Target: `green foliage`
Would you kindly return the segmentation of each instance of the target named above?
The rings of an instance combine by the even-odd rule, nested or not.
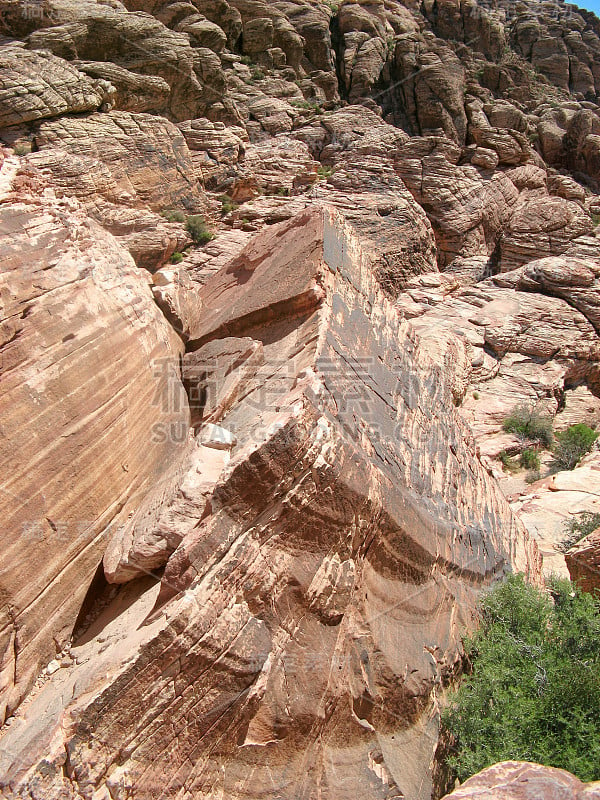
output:
[[[520,454],[520,464],[522,468],[533,470],[540,470],[540,459],[539,455],[536,450],[531,448],[527,448]]]
[[[186,220],[186,215],[182,211],[174,209],[168,209],[161,212],[161,215],[169,222],[184,223]]]
[[[503,421],[503,427],[506,432],[513,433],[526,440],[539,443],[547,447],[551,446],[553,441],[552,420],[549,416],[544,416],[534,409],[523,405],[515,407],[508,417]]]
[[[503,470],[507,472],[514,472],[518,470],[518,465],[515,461],[509,454],[506,450],[502,450],[498,455],[498,457],[503,466]]]
[[[480,399],[480,394],[478,391],[474,391],[472,394],[473,399],[477,400]]]
[[[553,451],[554,457],[554,465],[560,469],[570,470],[574,468],[583,456],[591,450],[599,434],[595,431],[583,423],[579,423],[571,426],[565,431],[556,434],[557,441]]]
[[[525,481],[527,484],[531,484],[541,479],[541,473],[539,469],[534,469],[529,471],[525,477]]]
[[[200,215],[192,215],[187,218],[186,225],[186,229],[195,243],[200,245],[205,244],[209,241],[214,238],[213,235],[206,225],[204,218]]]
[[[255,81],[259,81],[265,78],[265,74],[259,67],[255,67],[252,71],[251,74],[251,78]]]
[[[600,527],[600,513],[588,512],[581,512],[572,519],[565,522],[565,538],[554,547],[557,551],[565,553],[574,545],[579,541],[593,532]]]
[[[322,179],[326,179],[332,175],[332,168],[324,165],[320,165],[317,170],[318,177]]]
[[[219,198],[221,202],[221,211],[223,214],[227,214],[235,210],[239,207],[237,203],[230,198],[228,195],[223,195]]]
[[[241,56],[240,61],[243,65],[249,66],[253,64],[252,60],[249,56],[245,55]]]
[[[473,669],[455,691],[442,721],[456,742],[448,762],[461,781],[496,762],[513,759],[536,762],[568,770],[584,781],[600,780],[600,601],[575,589],[567,580],[552,580],[551,595],[526,583],[522,576],[516,575],[494,588],[482,602],[482,627],[464,643]]]
[[[174,252],[170,258],[170,262],[173,264],[178,264],[182,262],[183,261],[183,257],[182,253],[178,252]]]
[[[312,111],[316,113],[322,113],[322,108],[321,110],[320,104],[317,100],[295,99],[290,100],[290,104],[297,108]]]
[[[591,216],[592,222],[595,228],[596,227],[600,224],[600,214],[596,213],[592,213]]]
[[[14,147],[14,151],[15,155],[19,156],[23,156],[30,153],[32,149],[31,143],[27,142],[18,142]]]

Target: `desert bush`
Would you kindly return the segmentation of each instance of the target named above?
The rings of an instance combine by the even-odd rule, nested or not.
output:
[[[498,457],[503,466],[503,470],[507,472],[513,472],[517,471],[519,467],[515,460],[511,457],[507,451],[503,450],[498,454]]]
[[[447,763],[461,781],[493,763],[512,759],[536,762],[568,770],[584,781],[600,780],[600,600],[576,590],[567,580],[552,580],[550,593],[527,584],[522,576],[514,575],[495,587],[483,600],[481,627],[464,643],[471,670],[450,697],[450,703],[443,716],[443,725],[455,741]]]
[[[600,513],[588,512],[581,512],[572,519],[567,521],[564,526],[565,532],[565,537],[554,547],[557,551],[565,553],[574,545],[600,527]]]
[[[32,149],[31,143],[27,142],[18,142],[14,147],[14,151],[15,155],[19,156],[23,156],[30,153]]]
[[[503,423],[503,429],[507,432],[513,433],[526,440],[538,442],[546,447],[550,447],[553,441],[552,422],[551,417],[542,415],[534,409],[523,405],[515,407]]]
[[[520,464],[522,468],[532,470],[540,470],[540,458],[538,453],[535,449],[527,448],[520,454]]]
[[[187,217],[186,224],[186,228],[195,244],[205,244],[209,241],[214,238],[212,233],[208,228],[204,219],[201,215],[192,215]]]
[[[161,216],[162,215],[166,221],[171,222],[184,223],[186,220],[186,215],[182,211],[174,209],[168,209],[161,212]]]
[[[579,423],[571,426],[566,430],[556,434],[557,441],[553,451],[554,459],[554,466],[560,469],[570,470],[574,468],[583,456],[590,452],[594,443],[598,437],[598,433],[583,423]]]
[[[182,253],[178,252],[174,252],[170,258],[170,262],[173,264],[178,264],[182,262],[183,261],[183,257]]]
[[[324,179],[329,178],[332,174],[332,168],[328,166],[323,165],[319,165],[317,172],[319,178]]]
[[[238,204],[234,201],[227,195],[223,195],[219,198],[221,202],[221,211],[223,214],[227,214],[238,208]]]

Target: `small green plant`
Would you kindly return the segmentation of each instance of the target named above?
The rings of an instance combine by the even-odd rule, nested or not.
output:
[[[230,198],[228,195],[223,195],[219,198],[221,202],[221,213],[227,214],[235,210],[239,207],[237,203]]]
[[[531,448],[527,448],[520,454],[520,464],[522,468],[526,469],[539,471],[540,467],[540,458],[538,452]]]
[[[592,222],[595,228],[596,227],[600,224],[600,214],[598,213],[592,213],[591,216]]]
[[[186,225],[186,229],[195,243],[201,245],[205,244],[214,238],[214,236],[208,228],[204,219],[201,215],[192,215],[187,217]]]
[[[509,454],[506,450],[502,450],[498,455],[498,457],[503,466],[503,470],[507,472],[516,472],[519,468],[516,462]]]
[[[275,193],[279,196],[283,196],[286,197],[290,195],[290,189],[286,187],[278,187]]]
[[[595,531],[600,525],[600,513],[592,512],[581,512],[572,519],[567,521],[564,526],[565,532],[565,536],[559,543],[555,545],[555,549],[560,552],[565,553],[579,541]]]
[[[249,56],[245,55],[241,56],[240,61],[243,65],[249,66],[253,64],[252,60]]]
[[[183,260],[183,255],[182,253],[177,251],[173,253],[169,261],[173,264],[178,264],[182,262]]]
[[[481,603],[481,628],[464,642],[470,672],[457,687],[443,716],[443,724],[454,743],[447,762],[461,781],[494,763],[509,760],[530,761],[568,770],[584,781],[600,780],[600,600],[578,590],[567,580],[550,579],[550,593],[528,584],[522,575],[513,575],[490,591]]]
[[[552,422],[551,417],[542,415],[534,409],[524,405],[520,405],[515,407],[508,417],[503,421],[503,428],[506,432],[513,433],[525,440],[533,442],[537,442],[546,447],[550,447],[553,441]]]
[[[20,156],[28,155],[31,151],[31,143],[27,142],[18,142],[14,147],[14,151],[15,155]]]
[[[571,426],[565,431],[556,434],[557,441],[553,451],[554,459],[554,466],[560,469],[567,470],[573,470],[583,456],[590,452],[599,434],[591,428],[582,423]]]
[[[539,469],[533,470],[528,471],[525,477],[525,482],[528,484],[532,484],[536,482],[541,479],[541,473]]]
[[[168,209],[161,212],[161,216],[163,216],[166,221],[176,223],[182,223],[186,222],[186,215],[182,211],[174,209]]]
[[[473,399],[477,400],[480,399],[480,394],[478,391],[474,391],[472,394]]]
[[[332,175],[332,168],[324,165],[320,165],[317,169],[317,173],[320,179],[324,180]]]
[[[257,81],[263,80],[265,77],[265,73],[259,68],[257,67],[252,70],[251,74],[252,80]]]

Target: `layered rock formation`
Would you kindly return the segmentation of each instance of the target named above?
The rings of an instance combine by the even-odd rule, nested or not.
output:
[[[512,568],[540,579],[536,538],[550,570],[567,570],[555,548],[571,515],[598,509],[597,450],[571,471],[548,475],[552,455],[541,450],[541,474],[505,473],[500,460],[518,456],[525,444],[502,425],[515,405],[534,407],[560,431],[575,423],[600,424],[599,312],[600,24],[593,15],[561,2],[482,0],[399,1],[243,0],[0,0],[0,171],[2,350],[3,537],[0,654],[2,710],[9,717],[0,737],[3,794],[31,798],[226,797],[430,798],[439,693],[460,662],[460,641],[481,590]],[[591,565],[597,555],[593,540],[579,547]]]
[[[43,797],[126,796],[129,786],[144,797],[198,797],[221,791],[232,797],[297,795],[319,785],[332,797],[354,797],[357,790],[382,799],[392,792],[425,798],[432,789],[427,774],[435,749],[438,712],[435,695],[460,661],[460,633],[470,622],[479,590],[511,567],[539,577],[538,555],[475,456],[470,436],[451,404],[451,379],[428,359],[410,325],[399,321],[391,304],[384,299],[355,236],[339,215],[316,207],[258,237],[233,261],[209,279],[199,294],[204,314],[191,332],[184,374],[199,434],[180,481],[151,492],[126,524],[114,529],[104,565],[109,580],[129,581],[167,564],[153,612],[137,630],[117,629],[70,651],[75,661],[37,691],[2,739],[3,784],[17,796]],[[150,609],[146,591],[128,612],[140,622]],[[102,640],[108,645],[102,657],[77,665]],[[55,710],[48,699],[57,697],[65,707]]]
[[[183,346],[154,303],[145,272],[136,268],[129,254],[75,203],[16,189],[22,178],[14,159],[8,158],[2,164],[0,208],[0,289],[2,300],[2,493],[1,633],[2,719],[16,708],[39,673],[69,638],[81,606],[105,549],[108,525],[134,511],[147,490],[177,463],[183,443],[153,435],[153,425],[182,427],[187,432],[189,416],[188,402],[174,368]],[[161,395],[171,393],[174,403],[160,404]]]
[[[546,798],[559,797],[565,800],[597,800],[600,796],[600,783],[585,784],[566,771],[523,762],[508,761],[494,765],[466,781],[461,787],[447,796],[456,800],[475,800],[475,798],[489,798],[489,800],[528,800],[533,797]]]

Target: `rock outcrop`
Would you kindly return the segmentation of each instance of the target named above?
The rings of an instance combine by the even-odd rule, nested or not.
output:
[[[565,555],[566,564],[572,580],[577,583],[583,591],[596,592],[600,587],[600,531],[596,530],[575,544]]]
[[[0,181],[9,185],[0,197],[0,245],[2,316],[1,372],[2,378],[2,435],[0,443],[4,468],[1,498],[3,520],[2,539],[0,640],[2,719],[19,705],[41,670],[69,640],[80,609],[103,554],[109,525],[133,512],[148,489],[176,464],[186,441],[157,435],[162,428],[188,429],[189,408],[174,366],[182,349],[181,342],[155,305],[145,272],[135,267],[130,255],[74,202],[10,189],[21,182],[15,159],[7,158],[2,166]],[[173,404],[161,404],[161,397],[172,393]]]
[[[7,722],[0,732],[0,795],[31,800],[305,797],[430,800],[440,694],[461,665],[460,635],[472,624],[479,592],[513,568],[539,582],[541,550],[547,571],[566,572],[564,556],[555,549],[572,514],[599,509],[597,449],[570,471],[555,472],[550,451],[533,442],[540,471],[520,469],[517,460],[527,443],[503,424],[516,405],[536,409],[559,432],[578,422],[600,426],[600,21],[569,3],[497,0],[0,0],[0,257],[3,552],[0,556],[0,708]],[[598,552],[593,535],[573,552],[586,587]]]
[[[559,798],[566,800],[597,800],[600,796],[600,783],[585,784],[566,771],[525,762],[507,761],[495,765],[484,770],[468,780],[458,789],[446,796],[455,800],[475,800],[481,798],[492,800],[528,800],[534,797],[542,799]]]
[[[128,611],[146,626],[109,628],[70,650],[75,662],[50,676],[1,739],[3,786],[16,797],[126,796],[129,786],[145,797],[197,797],[222,792],[233,798],[296,795],[319,785],[335,797],[429,796],[438,717],[435,695],[459,664],[461,631],[470,624],[478,591],[511,567],[539,579],[538,554],[477,458],[469,432],[452,407],[449,376],[431,361],[408,322],[402,323],[380,290],[353,231],[336,212],[316,207],[264,233],[206,283],[199,294],[204,311],[190,334],[185,372],[197,434],[195,449],[176,479],[151,492],[127,524],[114,528],[104,567],[110,580],[130,581],[166,564],[158,597],[145,590]],[[107,646],[102,656],[78,665],[101,640]],[[47,703],[59,697],[60,710]]]

